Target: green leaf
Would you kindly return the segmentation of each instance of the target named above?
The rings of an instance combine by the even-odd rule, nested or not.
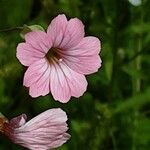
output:
[[[123,101],[120,103],[119,102],[115,110],[115,113],[117,113],[131,109],[138,109],[145,104],[149,102],[150,102],[150,93],[149,95],[150,91],[150,88],[149,88],[146,90],[144,91],[146,92],[140,93],[136,95],[135,96]]]
[[[141,145],[146,146],[148,147],[150,143],[149,144],[150,140],[150,133],[149,135],[150,131],[150,120],[147,118],[143,116],[141,116],[137,119],[139,120],[136,120],[136,124],[134,128],[135,132],[135,137],[136,145],[139,146],[143,146]]]

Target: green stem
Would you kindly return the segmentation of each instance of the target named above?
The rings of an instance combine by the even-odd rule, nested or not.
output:
[[[18,30],[22,30],[24,28],[22,27],[11,27],[13,28],[1,29],[0,32],[9,32]]]
[[[133,95],[134,95],[140,92],[141,90],[141,79],[139,78],[134,78],[134,76],[132,80],[133,86]],[[142,36],[143,35],[139,34],[134,36],[138,37],[133,39],[137,40],[134,42],[137,43],[137,46],[135,46],[135,53],[140,53],[142,49]],[[136,69],[136,70],[140,71],[141,69],[141,57],[143,57],[139,55],[135,60],[133,63],[135,64],[133,64]],[[137,123],[138,123],[137,120],[139,114],[138,110],[135,110],[134,114],[133,127],[134,129],[136,129]],[[137,135],[136,134],[136,130],[135,130],[133,132],[133,139],[132,146],[132,150],[136,150],[136,139],[135,139]],[[139,22],[142,27],[143,21],[142,6],[141,4],[141,16]]]
[[[112,50],[112,71],[111,78],[109,86],[109,91],[111,91],[110,95],[109,95],[108,99],[113,100],[116,98],[117,89],[116,85],[116,81],[117,77],[118,67],[117,68],[118,64],[118,59],[117,55],[118,47],[118,38],[117,25],[114,25],[112,29],[113,30],[112,35],[113,33],[112,40],[112,44],[111,42]]]
[[[116,150],[117,150],[117,145],[114,134],[113,132],[115,131],[111,130],[110,133],[110,135],[112,139],[113,149]]]

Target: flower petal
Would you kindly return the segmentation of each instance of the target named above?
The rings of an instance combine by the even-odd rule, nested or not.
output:
[[[65,32],[66,27],[67,25],[67,21],[68,23],[66,16],[64,15],[59,15],[53,19],[48,28],[47,31],[48,36],[51,37],[51,38],[53,42],[53,47],[55,47],[59,46],[62,41],[64,32]]]
[[[27,118],[26,114],[23,114],[14,118],[9,121],[10,126],[16,128],[20,127],[26,123]]]
[[[87,75],[98,71],[98,70],[101,66],[101,62],[102,62],[99,56],[98,55],[96,56],[92,56],[82,57],[77,59],[73,57],[69,57],[65,59],[64,60],[67,65],[73,70],[81,74],[83,74]]]
[[[64,37],[60,45],[59,44],[59,48],[66,49],[70,48],[74,46],[79,43],[84,36],[85,32],[84,34],[84,26],[82,22],[77,18],[72,18],[74,19],[70,19],[68,22],[66,29],[64,33]]]
[[[84,76],[84,75],[79,74],[75,72],[65,65],[65,64],[61,62],[59,63],[54,63],[53,68],[51,68],[51,81],[50,83],[52,95],[53,95],[54,99],[59,101],[63,103],[65,103],[69,101],[71,96],[78,97],[80,97],[86,90],[87,86],[87,82]]]
[[[52,108],[54,109],[50,109],[40,114],[29,121],[21,128],[23,129],[28,128],[28,131],[38,129],[37,127],[38,126],[45,127],[45,125],[50,125],[48,126],[52,125],[59,124],[59,125],[67,121],[67,116],[65,112],[59,108]],[[43,124],[43,126],[40,125]],[[36,124],[37,126],[35,126]],[[66,127],[66,124],[65,125]]]
[[[29,92],[32,97],[37,97],[42,95],[43,96],[47,95],[50,91],[50,85],[49,87],[50,78],[49,80],[50,74],[50,66],[46,59],[42,59],[38,61],[37,61],[30,66],[29,67],[25,73],[24,78],[24,86],[29,87],[30,92]]]
[[[52,42],[50,38],[49,38],[45,32],[41,31],[32,31],[34,32],[30,32],[25,35],[25,39],[26,41],[27,42],[18,44],[17,49],[17,53],[16,55],[19,60],[22,64],[26,66],[30,66],[32,64],[36,61],[44,57],[45,55],[51,47],[52,46]]]
[[[20,43],[19,45],[18,43],[17,49],[17,53],[16,55],[19,60],[23,65],[28,66],[35,62],[36,61],[44,57],[45,55],[44,53],[34,48],[29,44],[27,43]]]
[[[81,40],[81,41],[78,45],[69,49],[62,51],[64,50],[59,51],[60,55],[64,58],[65,63],[72,69],[77,72],[83,74],[90,74],[96,72],[101,65],[101,60],[99,55],[98,55],[100,51],[100,42],[98,38],[94,37],[86,37]]]
[[[68,129],[66,121],[67,121],[67,117],[66,113],[62,110],[58,108],[59,109],[51,109],[44,112],[34,118],[28,122],[24,125],[19,128],[16,128],[14,131],[13,137],[15,138],[11,139],[16,143],[28,148],[32,150],[38,149],[39,150],[46,150],[55,148],[60,146],[66,142],[70,137],[70,135],[65,132],[68,130]]]
[[[34,31],[30,32],[25,35],[25,39],[26,43],[31,44],[31,45],[34,49],[38,49],[37,50],[42,52],[46,54],[48,51],[52,46],[52,42],[50,37],[48,37],[48,36],[45,32],[41,31]]]
[[[101,43],[99,39],[95,37],[91,36],[86,36],[88,37],[85,37],[75,46],[71,48],[66,50],[69,55],[80,56],[85,56],[89,55],[87,56],[95,55],[99,54],[99,53],[101,49]]]

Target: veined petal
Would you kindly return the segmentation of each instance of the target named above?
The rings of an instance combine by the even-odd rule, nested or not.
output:
[[[82,39],[79,44],[69,49],[65,50],[61,50],[59,51],[60,55],[64,58],[64,62],[73,70],[81,74],[90,74],[95,72],[100,68],[101,64],[101,60],[99,54],[101,48],[99,39],[95,37],[86,37]]]
[[[76,72],[71,69],[64,63],[60,63],[60,65],[64,73],[67,78],[68,84],[70,88],[71,92],[71,95],[78,98],[78,97],[82,96],[85,91],[86,91],[88,83],[87,82],[85,76]]]
[[[99,55],[95,55],[91,56],[84,56],[79,58],[71,57],[73,56],[68,57],[64,56],[64,62],[73,70],[79,73],[80,74],[85,74],[85,75],[93,73],[98,71],[98,70],[101,66],[102,61],[101,60]]]
[[[42,58],[44,59],[39,59],[41,60],[37,61],[28,67],[27,71],[25,72],[23,84],[24,86],[28,87],[30,86],[38,80],[48,68],[49,66],[49,65],[46,60],[47,59]]]
[[[17,51],[16,55],[18,59],[23,65],[28,66],[34,63],[34,62],[39,60],[45,56],[45,53],[34,48],[29,44],[27,43],[20,43],[20,45],[19,43],[17,47]]]
[[[37,97],[42,95],[43,96],[47,95],[50,91],[50,85],[49,87],[50,81],[50,74],[51,70],[50,69],[50,65],[47,61],[46,59],[42,59],[34,63],[30,66],[29,67],[25,73],[24,78],[24,85],[27,87],[29,87],[29,92],[32,97]]]
[[[64,50],[64,54],[65,52],[66,54],[78,57],[79,56],[85,56],[98,55],[101,49],[101,44],[99,39],[95,37],[91,36],[86,36],[88,37],[84,37],[76,46],[72,47],[69,49]]]
[[[22,114],[22,115],[16,117],[10,120],[9,124],[11,125],[9,126],[12,126],[16,128],[20,127],[26,123],[27,118],[26,114]]]
[[[51,47],[52,46],[52,42],[50,38],[49,38],[45,32],[41,31],[32,31],[34,32],[30,32],[25,35],[25,39],[26,41],[27,42],[18,44],[17,49],[17,53],[16,55],[19,60],[22,64],[26,66],[30,66],[32,64],[36,61],[44,57],[48,51]]]
[[[54,62],[54,63],[51,68],[51,77],[50,75],[51,81],[50,79],[51,83],[50,81],[51,92],[55,100],[57,100],[64,103],[68,102],[71,96],[71,92],[69,87],[65,76],[62,70],[58,64]]]
[[[56,47],[60,45],[63,39],[65,30],[66,30],[67,22],[68,22],[66,16],[64,15],[59,15],[53,19],[48,28],[47,31],[48,36],[51,37],[51,38],[53,42],[53,47]]]
[[[20,128],[23,129],[28,128],[28,131],[33,130],[37,128],[37,126],[35,126],[35,124],[41,126],[43,123],[44,128],[46,124],[47,125],[50,125],[48,126],[58,124],[60,124],[58,125],[62,124],[62,123],[67,121],[67,116],[65,112],[58,108],[57,109],[53,108],[55,109],[50,109],[42,113],[35,117],[31,120],[29,121],[23,126]],[[49,124],[47,124],[45,123],[49,122]]]
[[[50,37],[48,37],[48,36],[45,32],[41,31],[33,31],[31,32],[30,32],[25,35],[25,39],[26,43],[30,44],[34,49],[38,49],[37,50],[42,52],[46,54],[48,51],[52,46],[52,41]]]
[[[74,19],[71,19],[68,21],[66,29],[64,33],[64,37],[60,45],[59,44],[59,48],[66,49],[68,49],[78,44],[84,36],[85,32],[84,31],[84,26],[82,22],[78,19],[76,18],[72,18]]]
[[[54,99],[59,101],[63,103],[64,103],[68,102],[71,96],[78,97],[82,95],[86,90],[87,86],[87,82],[84,76],[84,75],[79,74],[75,72],[68,67],[62,62],[58,63],[55,63],[51,71],[51,91],[54,98]]]

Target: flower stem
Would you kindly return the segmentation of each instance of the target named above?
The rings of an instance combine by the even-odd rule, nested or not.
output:
[[[133,88],[133,95],[134,95],[140,92],[141,90],[141,79],[139,78],[134,78],[134,76],[132,80]],[[136,39],[135,43],[137,43],[135,47],[134,46],[135,52],[136,53],[140,53],[142,49],[142,35],[141,33],[134,36],[138,38],[134,38],[135,41]],[[141,70],[141,62],[142,64],[141,60],[142,56],[138,55],[133,63],[133,67],[137,68],[135,69],[139,71]],[[136,128],[138,124],[138,118],[139,114],[138,110],[135,110],[134,114],[132,115],[134,116],[133,123],[133,128],[136,129]],[[136,130],[133,131],[133,135],[132,139],[133,137],[132,146],[132,150],[136,150],[137,143],[136,142],[136,137],[137,135]],[[141,17],[139,17],[139,23],[141,26],[142,28],[143,22],[143,15],[142,10],[143,8],[141,3],[140,14],[141,12]]]
[[[22,27],[10,27],[12,28],[0,29],[0,32],[9,32],[18,30],[22,30],[24,28]]]

